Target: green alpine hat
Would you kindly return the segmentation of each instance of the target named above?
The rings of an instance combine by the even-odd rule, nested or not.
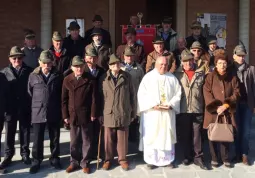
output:
[[[77,66],[85,64],[84,60],[79,56],[74,56],[72,60],[72,66]]]
[[[63,39],[61,33],[57,31],[56,30],[53,34],[52,40],[57,41],[62,41]]]
[[[164,43],[163,37],[162,39],[160,36],[156,36],[152,42],[154,44]]]
[[[10,52],[9,57],[20,56],[21,57],[25,56],[24,52],[22,51],[20,47],[16,46],[15,46],[11,48]]]
[[[198,41],[194,41],[196,42],[193,42],[191,47],[189,48],[192,49],[202,49],[203,50],[201,43]]]
[[[121,61],[120,58],[119,58],[114,54],[113,54],[110,56],[109,65],[111,65]]]
[[[201,22],[197,21],[194,21],[191,26],[191,29],[198,28],[203,28],[201,26]]]
[[[39,61],[43,62],[44,63],[49,63],[54,61],[54,57],[53,56],[50,52],[49,50],[46,50],[42,51],[39,57]]]
[[[132,56],[136,55],[135,50],[133,47],[127,46],[125,49],[123,54],[126,56]]]
[[[193,59],[193,55],[188,49],[184,49],[181,54],[181,61],[187,61],[191,59]]]
[[[247,52],[244,46],[242,45],[237,45],[234,49],[234,54],[239,55],[247,55]]]
[[[87,50],[86,48],[85,55],[85,56],[89,56],[93,57],[98,56],[98,53],[97,53],[95,48],[88,48]]]

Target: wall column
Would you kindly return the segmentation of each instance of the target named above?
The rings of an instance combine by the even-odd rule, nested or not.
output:
[[[115,18],[115,0],[109,0],[109,31],[111,35],[112,46],[112,50],[114,53],[116,48],[115,43],[115,23],[116,25]]]
[[[41,47],[44,49],[48,49],[50,47],[52,34],[52,0],[41,0]]]
[[[249,47],[249,43],[250,27],[250,0],[239,0],[239,40],[241,40],[244,44],[248,53],[247,57],[246,58],[246,62],[250,63],[249,62],[249,51],[250,51]]]

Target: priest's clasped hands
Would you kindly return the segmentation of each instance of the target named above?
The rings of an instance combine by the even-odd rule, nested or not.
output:
[[[171,106],[165,105],[157,105],[153,107],[153,109],[158,110],[170,110],[173,108]]]

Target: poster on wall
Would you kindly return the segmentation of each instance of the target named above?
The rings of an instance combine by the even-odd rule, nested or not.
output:
[[[76,20],[78,23],[80,27],[80,36],[84,37],[85,29],[84,19],[76,19]],[[66,37],[67,36],[70,34],[68,29],[67,28],[68,28],[70,23],[73,21],[76,21],[73,19],[66,19]]]
[[[227,22],[227,16],[226,14],[210,13],[197,13],[197,20],[200,21],[203,28],[202,31],[203,36],[207,37],[208,35],[212,35],[216,36],[217,40],[217,45],[222,48],[226,48],[226,40],[227,34],[226,30]]]

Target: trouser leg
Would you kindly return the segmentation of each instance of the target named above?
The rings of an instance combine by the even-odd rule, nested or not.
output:
[[[34,137],[33,140],[32,154],[33,160],[33,164],[40,164],[42,162],[43,158],[44,141],[44,135],[46,124],[47,123],[34,123],[33,126]]]
[[[60,148],[60,140],[59,142],[60,134],[60,123],[58,122],[50,122],[52,123],[47,123],[49,134],[50,141],[50,145],[51,155],[50,160],[59,160]]]
[[[193,143],[192,145],[192,123],[193,123],[192,119],[191,114],[179,114],[178,116],[177,114],[176,122],[178,126],[176,127],[178,128],[177,133],[178,131],[177,135],[178,135],[180,139],[180,143],[183,150],[184,155],[184,159],[189,159],[190,161],[193,157],[192,152],[193,149],[192,148]]]
[[[20,152],[21,156],[29,156],[30,154],[29,146],[30,142],[30,129],[31,123],[30,118],[27,118],[30,116],[22,116],[24,117],[19,120],[19,127],[20,143]]]
[[[117,128],[117,145],[118,159],[119,163],[124,162],[126,162],[127,161],[126,156],[128,152],[128,135],[129,129],[128,127],[124,128],[126,127],[120,127],[122,128]]]
[[[209,146],[210,152],[212,159],[212,161],[218,162],[218,158],[217,153],[218,153],[217,144],[219,142],[214,142],[209,140]]]
[[[79,166],[79,163],[81,159],[81,155],[80,148],[82,140],[81,137],[81,130],[80,126],[78,126],[70,125],[70,152],[71,158],[70,156],[70,161],[73,166]]]
[[[114,159],[114,152],[116,148],[117,134],[117,130],[116,128],[112,128],[104,127],[104,131],[105,145],[105,161],[110,161]]]
[[[93,139],[92,134],[93,130],[92,127],[92,123],[87,123],[89,124],[85,126],[81,126],[82,145],[82,159],[80,165],[83,168],[88,167],[89,164],[91,160],[91,144]]]
[[[12,116],[11,120],[5,122],[5,128],[6,132],[5,141],[5,157],[13,158],[12,157],[14,156],[15,152],[15,146],[14,148],[15,142],[15,136],[17,128],[17,119]]]
[[[201,160],[203,156],[202,140],[201,135],[202,124],[201,122],[203,119],[203,115],[196,115],[194,116],[193,125],[193,144],[194,152],[195,156],[194,154],[194,159],[199,160]]]

